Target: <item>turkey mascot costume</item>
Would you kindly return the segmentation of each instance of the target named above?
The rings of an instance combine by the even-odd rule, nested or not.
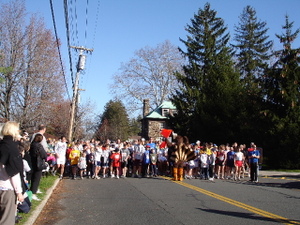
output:
[[[196,157],[195,153],[190,146],[188,138],[186,136],[182,136],[175,134],[172,130],[166,129],[162,129],[161,133],[163,137],[166,137],[165,144],[168,148],[168,161],[173,163],[173,180],[176,181],[182,181],[183,179],[183,169],[187,161],[195,159]],[[169,138],[172,134],[173,139],[173,143],[169,140]]]

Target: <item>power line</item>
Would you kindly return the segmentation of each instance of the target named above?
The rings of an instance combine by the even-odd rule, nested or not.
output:
[[[70,43],[69,26],[68,17],[69,19],[68,14],[68,5],[67,0],[64,0],[64,6],[65,18],[66,32],[67,36],[68,50],[69,59],[70,67],[71,77],[73,88],[74,86],[73,69],[71,54],[70,45],[71,47]]]
[[[60,48],[60,44],[59,44],[57,31],[55,18],[53,6],[52,0],[50,0],[50,5],[52,17],[54,29],[56,41],[59,57],[61,66],[64,79],[66,89],[69,100],[71,101],[71,100],[67,84],[66,77],[64,72],[64,68],[63,64],[62,59]]]
[[[87,39],[87,35],[88,21],[88,10],[89,0],[87,0],[86,9],[86,20],[85,35],[85,44],[86,46]]]

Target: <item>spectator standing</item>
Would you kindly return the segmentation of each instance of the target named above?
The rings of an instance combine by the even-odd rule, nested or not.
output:
[[[46,131],[46,126],[43,124],[42,124],[38,126],[38,132],[34,133],[31,139],[31,143],[33,141],[36,134],[41,134],[43,137],[43,141],[42,139],[41,143],[43,147],[46,152],[49,152],[48,145],[47,141],[44,135]]]
[[[0,143],[0,197],[1,201],[0,208],[0,224],[15,224],[15,220],[17,204],[17,199],[20,203],[24,201],[23,190],[21,184],[21,173],[23,173],[23,167],[22,158],[18,148],[17,142],[19,134],[19,124],[13,121],[9,121],[4,124],[2,131],[3,139]]]
[[[37,158],[40,157],[46,161],[47,157],[47,154],[42,144],[41,143],[43,139],[43,135],[39,133],[37,133],[34,137],[34,138],[30,146],[30,150],[29,150],[31,158],[32,168],[32,172],[30,189],[32,192],[32,199],[37,201],[41,201],[40,200],[36,195],[39,185],[42,174],[42,170],[37,166]]]

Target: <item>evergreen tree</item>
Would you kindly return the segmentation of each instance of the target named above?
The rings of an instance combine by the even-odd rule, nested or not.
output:
[[[239,110],[237,106],[240,92],[239,75],[234,69],[234,65],[232,59],[232,50],[229,46],[229,33],[226,33],[227,27],[225,27],[223,19],[216,16],[217,12],[211,9],[209,3],[205,3],[204,9],[200,9],[191,21],[191,25],[187,25],[186,30],[189,34],[187,36],[187,40],[179,39],[186,45],[186,51],[179,49],[186,58],[189,63],[183,67],[184,73],[175,73],[180,84],[180,88],[176,92],[172,100],[178,110],[178,114],[170,121],[177,132],[188,136],[192,139],[201,139],[218,141],[233,140],[237,129],[236,123]]]
[[[235,34],[234,39],[236,42],[234,46],[237,51],[237,64],[245,85],[249,89],[258,89],[257,80],[264,72],[268,65],[268,62],[271,56],[270,51],[273,44],[272,41],[268,41],[269,36],[267,34],[266,22],[262,22],[257,20],[255,9],[248,5],[244,8],[243,12],[240,17],[240,21],[238,25],[239,26],[235,26]]]
[[[282,168],[299,168],[300,146],[299,140],[300,130],[300,88],[299,84],[300,78],[300,69],[299,65],[300,61],[300,48],[293,49],[291,45],[292,43],[297,37],[300,31],[298,28],[294,33],[292,30],[293,26],[293,22],[289,22],[289,18],[287,15],[285,19],[285,24],[283,27],[284,33],[280,35],[276,34],[276,36],[283,44],[283,49],[274,53],[279,58],[266,75],[264,85],[266,92],[266,114],[272,123],[273,126],[270,128],[269,133],[271,136],[269,145],[272,150],[272,154],[269,158],[274,162],[281,162],[275,164]]]
[[[236,52],[235,56],[237,61],[236,65],[240,73],[241,83],[243,89],[243,93],[241,96],[242,100],[240,107],[245,109],[240,115],[241,118],[242,124],[240,124],[241,130],[245,137],[259,143],[263,142],[263,137],[261,134],[265,126],[264,116],[261,114],[262,108],[263,95],[261,87],[261,80],[268,66],[271,55],[272,41],[268,41],[269,37],[267,34],[268,28],[266,28],[266,23],[258,20],[255,9],[248,5],[244,9],[239,18],[240,20],[237,26],[235,26],[235,32],[234,37],[235,43],[233,46]]]
[[[96,133],[96,138],[102,140],[100,141],[105,141],[106,139],[115,140],[119,139],[124,140],[125,140],[129,137],[130,133],[129,124],[129,120],[128,115],[124,106],[120,100],[114,101],[110,100],[105,106],[105,108],[104,112],[101,117],[101,121],[99,125],[98,131]]]

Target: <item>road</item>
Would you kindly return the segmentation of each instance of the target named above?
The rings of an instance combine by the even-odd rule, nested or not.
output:
[[[147,225],[164,224],[184,224],[188,225],[199,224],[248,224],[300,224],[300,176],[279,176],[273,175],[260,177],[258,185],[248,182],[248,178],[238,182],[231,180],[216,180],[212,182],[203,180],[185,180],[181,182],[171,181],[169,177],[147,178],[105,179],[95,180],[91,179],[77,180],[63,179],[58,185],[34,225],[49,224],[65,225],[82,224],[88,225],[105,224],[120,224],[124,225],[141,224]]]

